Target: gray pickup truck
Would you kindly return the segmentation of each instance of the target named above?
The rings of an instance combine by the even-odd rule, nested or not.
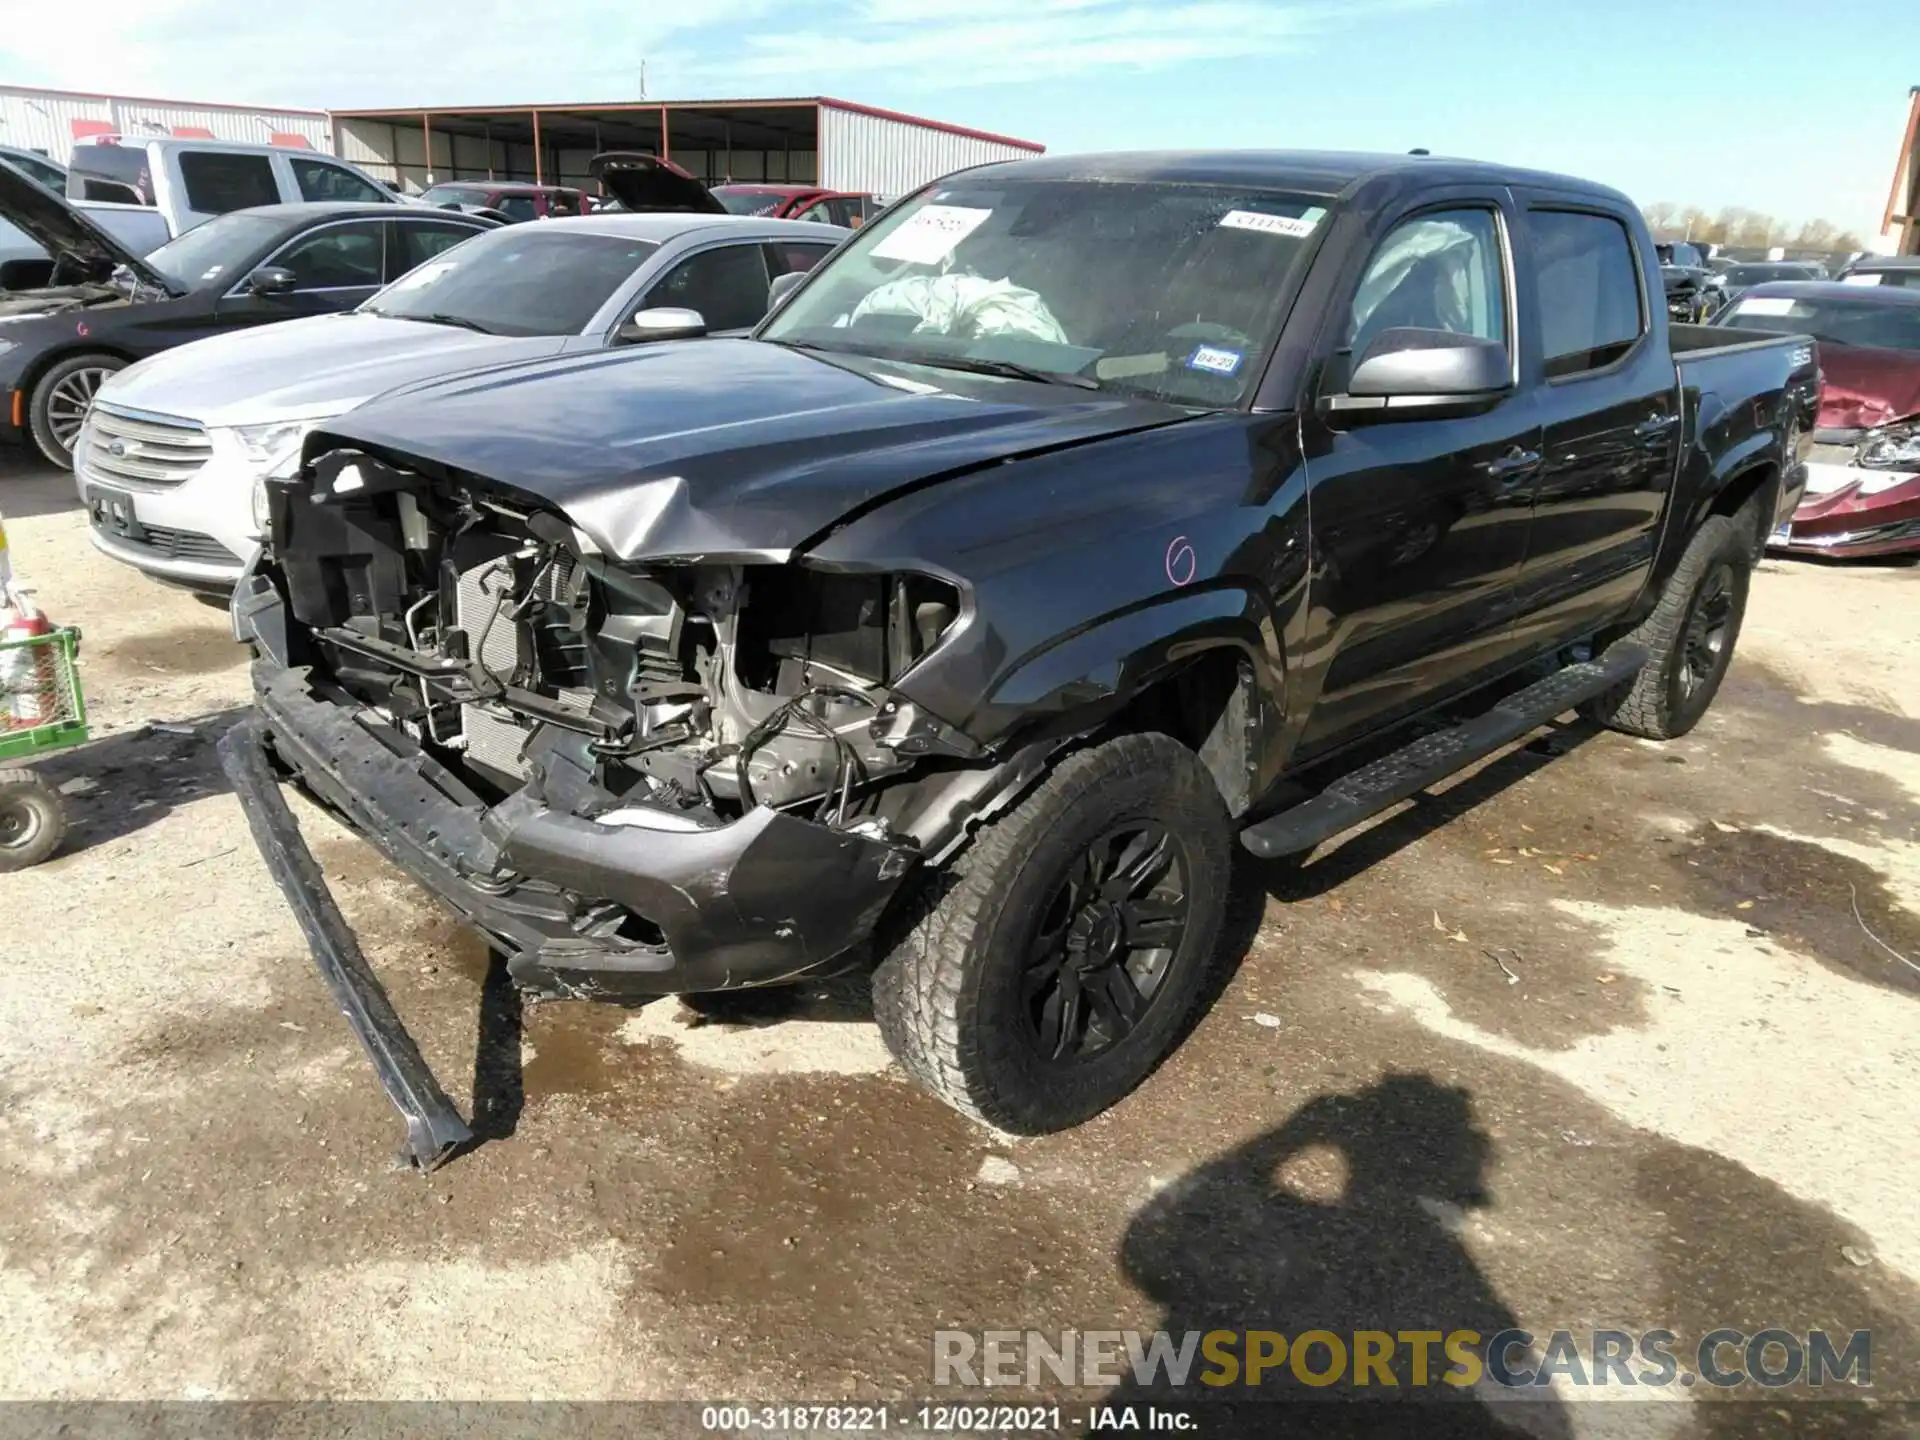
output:
[[[294,825],[277,781],[293,776],[489,938],[521,984],[570,997],[631,997],[770,985],[863,965],[884,1037],[911,1077],[967,1114],[1029,1134],[1080,1123],[1139,1085],[1192,1023],[1220,937],[1234,839],[1264,858],[1303,853],[1568,710],[1654,740],[1683,734],[1705,713],[1733,655],[1755,556],[1798,499],[1820,379],[1810,340],[1670,326],[1651,236],[1626,196],[1569,178],[1454,160],[1271,152],[1057,157],[986,166],[945,178],[893,206],[792,289],[754,335],[539,360],[407,387],[315,429],[296,473],[267,483],[270,551],[235,594],[236,622],[255,647],[258,712],[222,742],[261,848],[408,1128],[408,1155],[431,1167],[471,1138],[396,1017]]]

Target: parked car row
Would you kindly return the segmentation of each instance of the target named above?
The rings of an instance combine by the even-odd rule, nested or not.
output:
[[[253,504],[255,481],[296,460],[304,431],[396,385],[507,361],[751,327],[766,313],[774,280],[809,269],[847,234],[837,226],[731,216],[687,171],[644,155],[603,156],[595,172],[619,209],[517,226],[435,206],[285,203],[242,209],[210,219],[142,257],[125,248],[86,210],[19,172],[0,165],[0,207],[51,256],[55,283],[0,295],[0,391],[9,401],[3,420],[53,462],[74,469],[98,549],[161,580],[224,596],[260,537]]]

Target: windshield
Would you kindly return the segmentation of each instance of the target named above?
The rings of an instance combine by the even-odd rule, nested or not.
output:
[[[579,334],[598,311],[657,247],[653,241],[528,225],[491,231],[433,258],[370,299],[361,309],[384,316],[460,322],[493,334],[519,336]]]
[[[1683,268],[1702,268],[1705,263],[1704,257],[1698,249],[1690,244],[1681,241],[1655,246],[1662,263]]]
[[[1731,305],[1718,323],[1729,327],[1778,333],[1808,334],[1823,342],[1920,352],[1920,306],[1821,297],[1746,296]]]
[[[233,283],[258,255],[287,228],[283,219],[237,212],[213,218],[189,230],[145,256],[146,263],[171,282],[190,290]]]
[[[760,330],[762,340],[955,369],[1017,366],[1112,390],[1209,408],[1238,405],[1252,391],[1263,354],[1276,334],[1291,271],[1326,213],[1324,202],[1263,190],[1178,183],[994,179],[990,173],[941,183],[873,220]]]
[[[735,187],[719,186],[710,191],[729,213],[746,216],[771,216],[787,198],[783,193]]]

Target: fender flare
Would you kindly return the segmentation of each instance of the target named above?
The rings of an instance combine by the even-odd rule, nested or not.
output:
[[[1269,642],[1271,605],[1250,587],[1228,581],[1162,595],[1098,618],[1027,653],[1005,668],[964,728],[985,746],[996,747],[1017,730],[1085,731],[1098,727],[1154,683],[1165,679],[1202,654],[1230,648],[1246,665],[1263,719],[1277,722],[1285,707],[1277,639]]]

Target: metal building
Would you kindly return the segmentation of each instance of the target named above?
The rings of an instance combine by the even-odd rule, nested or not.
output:
[[[63,164],[75,143],[98,135],[113,133],[140,137],[167,136],[303,146],[324,152],[333,149],[327,114],[322,111],[256,107],[53,90],[0,84],[0,144],[43,153]]]
[[[1041,153],[1038,143],[825,97],[789,99],[688,101],[330,112],[336,154],[374,175],[413,190],[457,179],[497,179],[589,187],[588,158],[602,150],[638,150],[667,157],[711,184],[727,180],[805,183],[892,197],[963,166]]]

